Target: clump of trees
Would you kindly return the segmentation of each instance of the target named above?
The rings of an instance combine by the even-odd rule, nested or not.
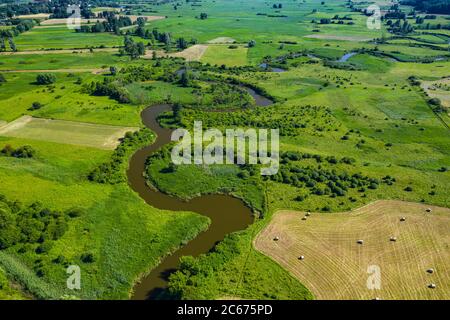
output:
[[[56,82],[56,77],[54,74],[46,73],[41,73],[36,76],[36,83],[40,85],[48,85],[53,83]]]
[[[322,157],[324,156],[297,152],[285,152],[281,154],[280,168],[277,174],[264,178],[278,182],[309,190],[310,194],[321,196],[327,195],[331,197],[342,197],[346,195],[349,189],[356,189],[360,192],[364,192],[368,189],[376,190],[381,182],[391,186],[395,182],[395,178],[387,176],[381,180],[363,175],[359,173],[350,174],[342,169],[326,169],[320,164],[325,163],[332,165],[336,165],[340,163],[353,165],[356,160],[346,157],[339,159],[334,156]],[[309,164],[301,167],[300,162],[308,159],[315,160],[319,165],[316,167]],[[303,194],[295,199],[298,201],[302,201],[309,195]]]
[[[131,37],[127,36],[125,36],[124,41],[124,47],[120,49],[120,53],[123,55],[127,54],[127,55],[131,56],[132,59],[136,59],[140,56],[145,55],[145,45],[141,42],[134,42],[134,41]]]
[[[27,206],[20,203],[21,202],[7,200],[5,196],[0,195],[0,249],[4,249],[19,244],[37,244],[36,253],[46,253],[51,246],[51,242],[62,237],[68,228],[68,221],[69,217],[67,212],[56,211],[43,207],[43,205],[37,202]]]
[[[88,178],[91,181],[104,184],[116,184],[126,182],[126,177],[125,172],[129,157],[137,148],[147,145],[152,141],[153,135],[149,129],[143,129],[136,132],[127,132],[121,143],[119,145],[114,152],[109,161],[102,164],[91,172],[89,173]]]
[[[9,157],[22,158],[32,158],[36,155],[36,151],[30,146],[28,145],[22,146],[16,149],[14,149],[11,145],[7,144],[1,149],[0,154],[1,155]]]

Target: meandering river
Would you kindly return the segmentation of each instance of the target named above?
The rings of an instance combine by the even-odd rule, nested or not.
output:
[[[131,157],[127,173],[129,186],[150,206],[161,209],[175,211],[191,211],[210,217],[211,223],[208,229],[200,234],[194,239],[173,253],[163,259],[160,264],[134,286],[132,299],[140,300],[161,298],[161,295],[167,287],[168,276],[177,269],[180,257],[190,255],[194,257],[212,250],[218,242],[222,241],[227,234],[244,229],[253,222],[252,211],[241,200],[228,195],[205,195],[186,201],[173,197],[152,189],[146,184],[146,180],[143,175],[147,158],[163,146],[171,141],[171,129],[162,128],[156,120],[161,113],[171,110],[172,106],[165,104],[158,104],[147,108],[141,113],[142,122],[157,135],[156,139],[153,144],[139,150]],[[273,102],[255,92],[249,88],[245,88],[255,100],[256,105],[267,106]]]

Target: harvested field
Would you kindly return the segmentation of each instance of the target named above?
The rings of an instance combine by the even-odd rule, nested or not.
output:
[[[280,211],[275,214],[270,224],[259,234],[254,242],[256,249],[271,257],[298,279],[302,283],[311,290],[317,299],[450,299],[450,209],[409,202],[395,201],[378,201],[348,213],[313,213],[303,221],[305,213],[293,211]],[[369,278],[368,268],[375,265],[380,267],[381,275],[381,289],[370,290],[367,285]],[[436,285],[434,289],[427,287],[432,283]],[[427,269],[433,269],[434,273],[428,273]],[[432,208],[431,212],[427,213],[426,208]],[[362,240],[364,244],[358,244],[357,240]],[[274,241],[275,236],[280,238]],[[301,261],[300,256],[305,256]]]
[[[208,48],[208,46],[206,45],[194,45],[180,52],[169,54],[169,56],[176,57],[180,57],[184,58],[188,61],[199,61],[202,57]]]
[[[50,15],[51,14],[45,13],[39,13],[37,14],[21,15],[17,16],[17,18],[22,19],[48,19]]]
[[[228,37],[220,37],[213,39],[207,42],[207,43],[212,44],[227,44],[234,43],[235,41],[235,39]]]
[[[66,24],[68,19],[64,18],[60,18],[62,19],[49,19],[42,22],[41,23],[42,26],[51,25],[62,25]],[[80,19],[81,24],[85,24],[92,23],[99,21],[100,22],[105,21],[105,19],[101,18],[95,18],[91,19]]]
[[[36,118],[29,116],[23,116],[0,128],[0,136],[2,136],[40,140],[65,144],[78,145],[110,150],[115,149],[119,143],[119,139],[123,137],[126,132],[139,130],[135,127],[126,127],[103,125],[69,121],[45,119],[41,118]]]

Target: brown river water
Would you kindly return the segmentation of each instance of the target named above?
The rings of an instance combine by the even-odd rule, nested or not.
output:
[[[129,185],[146,203],[155,208],[174,211],[191,211],[209,217],[211,221],[209,228],[182,247],[162,260],[160,264],[134,285],[132,299],[136,300],[155,299],[162,298],[168,282],[168,276],[176,270],[179,264],[179,259],[183,256],[197,256],[213,249],[218,242],[222,241],[227,234],[244,229],[254,221],[251,209],[245,205],[243,201],[228,195],[203,195],[193,199],[185,201],[152,189],[146,184],[146,180],[143,175],[147,158],[166,144],[171,142],[171,129],[162,128],[156,118],[163,112],[171,110],[172,106],[165,104],[157,104],[142,110],[141,117],[144,125],[153,131],[157,137],[153,144],[139,150],[131,157],[127,173]],[[245,88],[255,100],[256,104],[260,106],[267,106],[273,102],[255,93],[251,88]]]

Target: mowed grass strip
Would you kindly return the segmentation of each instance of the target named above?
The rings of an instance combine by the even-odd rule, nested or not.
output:
[[[40,118],[36,118],[29,116],[23,116],[18,119],[0,128],[0,135],[9,137],[24,138],[60,143],[85,146],[109,150],[115,149],[119,142],[119,139],[124,136],[126,132],[139,130],[135,127],[126,127],[103,125],[69,121],[61,120],[55,120]]]
[[[450,209],[402,201],[378,201],[348,213],[313,213],[303,221],[305,213],[296,211],[280,211],[274,215],[273,220],[257,237],[254,243],[256,249],[269,256],[290,272],[314,294],[317,299],[442,299],[450,299],[450,235],[448,227],[450,223]],[[368,289],[367,283],[370,276],[367,268],[374,265],[379,266],[381,271],[381,290]],[[436,285],[434,289],[427,287],[432,283]],[[427,269],[433,269],[434,273],[428,273]],[[396,241],[391,241],[390,237],[396,237]],[[358,244],[357,240],[363,240],[363,244]],[[431,208],[432,212],[426,212],[427,208]],[[400,221],[403,216],[406,221]],[[304,256],[303,260],[298,258]]]

